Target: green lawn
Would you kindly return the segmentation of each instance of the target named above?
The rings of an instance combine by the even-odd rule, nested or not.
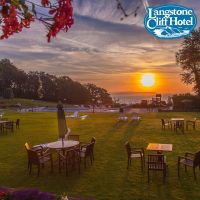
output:
[[[117,124],[117,114],[90,114],[86,120],[74,119],[68,119],[68,125],[74,134],[81,134],[81,141],[89,141],[93,135],[97,140],[95,148],[95,162],[93,166],[89,166],[85,171],[83,166],[80,177],[75,171],[67,177],[63,174],[59,174],[57,165],[56,164],[54,174],[50,174],[48,165],[41,175],[38,179],[36,175],[37,170],[33,170],[33,174],[29,176],[27,170],[27,156],[24,147],[24,143],[28,142],[32,145],[53,141],[57,139],[57,124],[56,113],[8,113],[7,116],[11,119],[20,118],[22,122],[20,130],[10,133],[0,135],[0,185],[10,187],[36,187],[43,191],[47,191],[59,194],[65,193],[71,196],[87,196],[96,197],[97,200],[125,200],[160,199],[165,200],[178,199],[176,200],[184,199],[193,200],[200,199],[200,171],[197,170],[198,183],[194,181],[191,169],[186,174],[182,168],[180,181],[177,177],[177,155],[183,154],[186,151],[194,152],[200,149],[200,123],[195,131],[189,131],[184,134],[167,131],[161,131],[160,122],[160,117],[169,117],[173,116],[189,118],[196,117],[200,118],[200,114],[194,113],[148,113],[142,115],[142,121],[138,124],[127,122]],[[141,171],[140,162],[134,163],[129,170],[126,169],[127,157],[123,143],[128,140],[132,141],[137,146],[146,148],[147,144],[151,142],[164,143],[173,143],[173,152],[166,153],[168,164],[168,171],[165,185],[162,181],[162,175],[158,173],[151,174],[151,181],[149,185],[147,182],[147,173],[145,168],[144,174]]]

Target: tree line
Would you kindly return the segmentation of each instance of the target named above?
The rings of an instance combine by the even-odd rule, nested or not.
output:
[[[27,73],[24,71],[19,69],[8,59],[2,59],[0,62],[0,96],[7,98],[13,98],[11,97],[30,99],[38,100],[51,101],[56,102],[60,100],[63,102],[71,104],[78,104],[107,105],[111,105],[113,102],[111,97],[109,93],[105,89],[89,83],[84,85],[78,82],[73,80],[67,76],[57,76],[46,73],[45,72],[31,71]]]

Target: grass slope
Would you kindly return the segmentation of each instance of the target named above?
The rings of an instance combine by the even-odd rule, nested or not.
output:
[[[11,119],[20,118],[22,121],[21,128],[13,133],[0,134],[0,184],[4,186],[13,187],[36,187],[42,190],[60,194],[64,192],[71,196],[89,196],[96,197],[97,200],[128,200],[157,199],[168,200],[174,199],[178,200],[183,199],[193,200],[200,199],[200,170],[197,170],[197,175],[199,182],[194,182],[191,169],[186,174],[182,168],[181,173],[181,179],[177,179],[177,156],[187,151],[194,152],[200,149],[200,127],[195,131],[189,131],[184,134],[167,131],[161,131],[160,124],[160,118],[173,116],[189,118],[196,117],[200,117],[200,114],[194,113],[148,113],[142,115],[142,121],[138,124],[127,122],[116,124],[117,114],[90,114],[86,120],[72,119],[68,119],[68,125],[72,130],[74,134],[81,134],[81,141],[89,141],[93,135],[98,140],[95,149],[95,162],[93,166],[89,166],[85,171],[83,166],[80,177],[75,171],[66,178],[64,170],[62,174],[58,174],[58,168],[56,164],[54,174],[49,173],[50,167],[46,166],[38,179],[36,175],[37,170],[33,170],[33,174],[29,176],[27,170],[27,156],[23,145],[27,141],[32,145],[53,141],[57,139],[57,124],[56,113],[8,113],[7,116]],[[146,147],[148,143],[152,142],[165,143],[173,143],[173,152],[166,153],[169,167],[165,186],[162,182],[162,175],[158,173],[151,174],[151,181],[149,185],[147,182],[147,175],[146,168],[143,174],[140,168],[140,162],[135,162],[129,170],[126,169],[127,159],[124,143],[127,140],[134,142],[135,146]]]

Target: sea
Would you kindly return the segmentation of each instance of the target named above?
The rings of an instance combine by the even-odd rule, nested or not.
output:
[[[140,103],[142,99],[143,100],[150,100],[154,97],[155,97],[157,93],[149,92],[141,92],[143,93],[137,92],[132,92],[134,93],[128,92],[129,93],[124,92],[120,92],[118,93],[112,93],[111,95],[113,99],[114,100],[122,104],[133,104]],[[175,94],[166,93],[162,93],[164,94],[160,94],[162,95],[162,99],[163,101],[167,101],[169,97],[171,97]]]

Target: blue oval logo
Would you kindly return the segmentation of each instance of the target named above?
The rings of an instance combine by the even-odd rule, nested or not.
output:
[[[188,8],[180,5],[170,4],[165,4],[167,5],[163,5],[154,7],[147,7],[147,12],[144,19],[144,25],[147,31],[154,36],[160,39],[176,39],[188,36],[193,30],[196,27],[197,23],[197,18],[192,8]]]

